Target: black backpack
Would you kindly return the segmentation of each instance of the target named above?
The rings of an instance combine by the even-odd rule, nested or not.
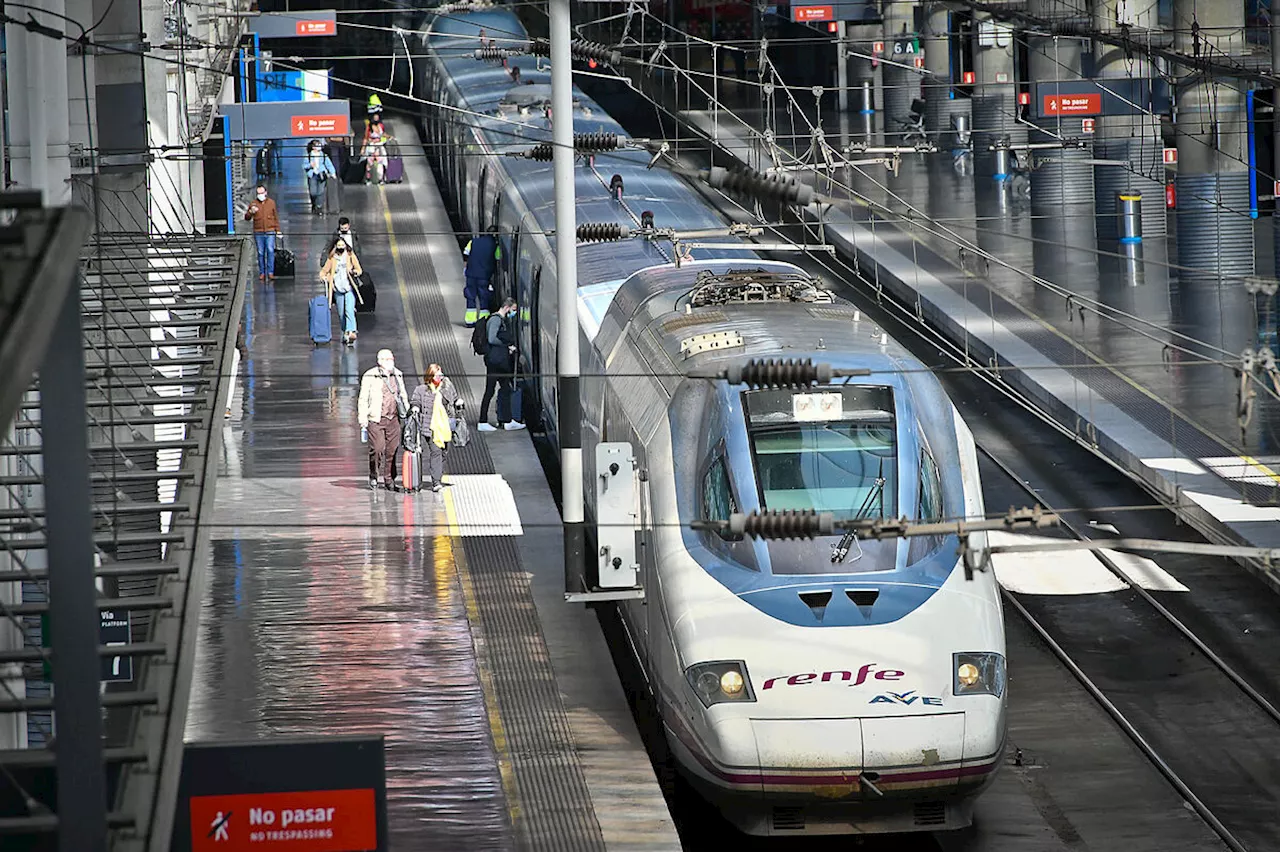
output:
[[[488,321],[487,317],[478,321],[474,326],[471,337],[471,346],[474,353],[482,357],[486,357],[489,350],[488,331],[487,333]]]

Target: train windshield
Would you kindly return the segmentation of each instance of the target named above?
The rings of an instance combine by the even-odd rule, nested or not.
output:
[[[892,518],[897,514],[896,440],[893,392],[887,387],[848,386],[797,393],[786,389],[744,392],[744,404],[762,510],[811,510],[834,513],[837,518]]]

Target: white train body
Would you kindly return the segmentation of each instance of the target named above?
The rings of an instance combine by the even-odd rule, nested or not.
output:
[[[965,579],[955,536],[850,542],[834,536],[803,542],[731,540],[689,524],[757,509],[820,509],[843,517],[973,518],[984,514],[973,438],[933,375],[848,305],[800,286],[769,302],[743,300],[746,278],[768,287],[808,280],[800,269],[740,251],[699,250],[679,268],[653,243],[634,241],[579,246],[579,307],[583,376],[582,386],[587,493],[593,495],[595,445],[628,441],[644,474],[640,502],[640,578],[646,597],[618,606],[678,764],[731,821],[752,834],[861,833],[951,829],[969,824],[972,802],[1000,766],[1006,731],[1005,644],[999,592],[989,572]],[[525,403],[539,406],[553,441],[564,427],[555,421],[556,301],[551,164],[501,156],[551,138],[539,106],[549,81],[530,56],[508,60],[522,78],[472,59],[478,33],[523,33],[516,16],[501,8],[433,19],[415,59],[419,97],[454,109],[426,108],[428,138],[439,145],[441,183],[473,230],[496,228],[505,258],[495,284],[518,299],[521,371],[544,376],[525,387]],[[632,208],[652,207],[659,227],[704,228],[724,221],[689,187],[636,152],[577,169],[579,221],[632,222]],[[755,391],[686,376],[738,359],[807,358],[873,374],[805,392]],[[577,93],[575,132],[622,132],[606,112]],[[620,205],[607,189],[610,172],[622,177],[631,206]],[[704,335],[728,332],[731,345],[699,352]]]

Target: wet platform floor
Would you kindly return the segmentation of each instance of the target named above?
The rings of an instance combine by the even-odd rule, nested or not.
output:
[[[563,602],[559,517],[526,432],[474,437],[478,393],[465,352],[469,333],[449,318],[462,312],[458,247],[424,161],[409,156],[404,185],[345,187],[345,210],[361,239],[361,261],[379,290],[376,313],[359,315],[357,345],[313,347],[308,337],[306,301],[322,290],[316,279],[322,249],[338,215],[311,216],[301,179],[272,184],[298,276],[251,283],[245,314],[248,349],[224,434],[211,577],[206,595],[187,732],[188,741],[300,735],[381,734],[386,740],[390,848],[649,850],[678,848],[678,840],[593,615]],[[411,390],[426,363],[438,361],[455,380],[472,410],[472,444],[449,452],[444,493],[407,495],[367,489],[367,453],[355,419],[359,378],[384,346],[392,350]]]

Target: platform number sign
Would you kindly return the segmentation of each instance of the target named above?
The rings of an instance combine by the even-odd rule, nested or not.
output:
[[[907,56],[914,57],[920,54],[920,45],[918,39],[913,38],[909,39],[898,40],[893,43],[893,54],[897,57],[902,57]]]
[[[100,614],[100,629],[99,642],[105,646],[122,646],[130,643],[131,633],[130,611],[104,610]],[[133,678],[133,657],[126,655],[119,656],[105,656],[101,658],[101,672],[100,679],[105,682],[131,682]]]

